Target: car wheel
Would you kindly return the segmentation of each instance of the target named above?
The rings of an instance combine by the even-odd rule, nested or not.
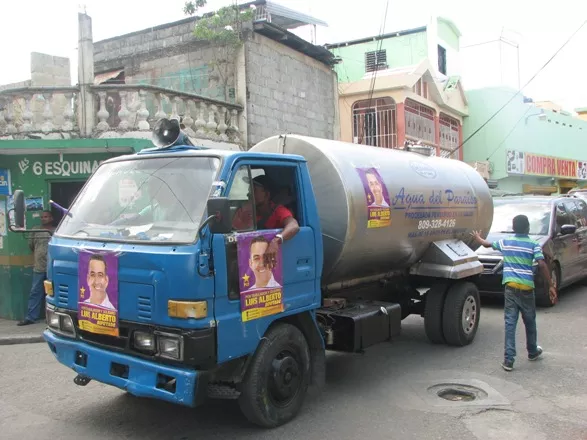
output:
[[[536,290],[536,304],[540,307],[552,307],[556,304],[551,300],[549,292],[549,286],[546,280],[543,280],[542,286]],[[556,262],[552,262],[550,265],[550,275],[558,292],[560,285],[560,271]]]

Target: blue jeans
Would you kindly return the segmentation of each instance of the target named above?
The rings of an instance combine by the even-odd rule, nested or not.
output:
[[[518,317],[521,312],[526,332],[526,346],[529,356],[537,353],[537,336],[536,315],[535,296],[534,291],[526,291],[513,288],[506,286],[504,294],[505,302],[504,308],[505,328],[505,352],[504,357],[506,361],[514,361],[516,354],[516,345],[515,340]]]
[[[25,319],[31,321],[37,321],[40,317],[40,310],[43,300],[45,292],[44,291],[44,281],[46,278],[46,272],[41,272],[43,273],[33,271],[33,276],[32,285],[29,297],[27,314]]]

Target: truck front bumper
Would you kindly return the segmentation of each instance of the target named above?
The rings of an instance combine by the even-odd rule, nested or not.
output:
[[[169,366],[98,348],[80,341],[59,336],[47,329],[43,335],[55,357],[61,363],[72,369],[78,374],[103,383],[115,386],[139,397],[155,398],[173,403],[192,407],[197,405],[206,394],[206,380],[199,371]]]

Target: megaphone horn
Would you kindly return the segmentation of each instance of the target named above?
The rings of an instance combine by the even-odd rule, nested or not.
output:
[[[178,119],[172,119],[162,118],[156,122],[153,129],[152,138],[153,143],[156,147],[161,148],[169,147],[173,145],[178,139],[180,134],[180,127]]]
[[[155,146],[159,148],[165,148],[177,145],[193,145],[187,136],[180,130],[180,121],[174,118],[172,119],[163,118],[155,123],[152,135],[152,141]]]

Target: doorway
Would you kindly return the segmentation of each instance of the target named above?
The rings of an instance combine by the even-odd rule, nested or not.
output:
[[[50,183],[50,199],[67,209],[70,207],[73,201],[85,183],[85,181],[68,181],[66,182],[54,182]],[[51,210],[54,220],[55,225],[59,224],[64,214],[58,209],[51,205]]]

